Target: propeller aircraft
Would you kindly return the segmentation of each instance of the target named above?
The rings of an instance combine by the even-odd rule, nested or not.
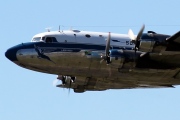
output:
[[[148,31],[147,33],[143,33],[145,27],[144,24],[136,36],[130,28],[128,34],[123,34],[99,32],[82,31],[78,30],[56,31],[50,31],[41,33],[34,36],[30,42],[20,44],[10,48],[5,52],[5,56],[11,61],[20,66],[34,71],[57,75],[57,80],[53,82],[57,87],[72,89],[77,93],[81,93],[87,91],[100,91],[110,89],[122,89],[145,88],[172,88],[176,85],[180,85],[180,31],[171,36],[170,35],[160,34],[153,31]],[[59,80],[63,82],[60,84],[56,84]]]

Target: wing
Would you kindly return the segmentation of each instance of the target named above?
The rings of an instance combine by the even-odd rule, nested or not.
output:
[[[86,91],[103,91],[103,90],[108,90],[108,89],[133,89],[133,88],[170,88],[173,87],[173,83],[169,83],[167,82],[168,79],[166,79],[164,80],[164,84],[162,84],[162,80],[160,81],[160,79],[162,79],[162,77],[157,79],[156,77],[153,77],[151,79],[144,78],[144,75],[145,73],[143,72],[143,73],[140,73],[141,74],[141,77],[137,78],[137,76],[134,76],[134,73],[129,73],[129,75],[128,76],[126,76],[127,73],[124,73],[124,75],[123,75],[124,77],[122,77],[118,79],[110,79],[109,77],[108,79],[89,78],[87,79],[87,78],[82,79],[82,78],[77,77],[77,79],[75,80],[75,82],[71,83],[71,85],[69,85],[68,83],[67,84],[60,84],[56,86],[61,88],[74,89],[74,92],[76,92],[76,93],[81,93]],[[161,73],[154,72],[154,74],[159,76]],[[134,77],[136,78],[132,79],[132,76],[131,77],[129,75],[133,75]],[[148,75],[149,73],[152,75],[153,73],[151,73],[148,71]],[[127,78],[125,81],[124,77]],[[135,73],[138,74],[139,77],[139,73]],[[167,76],[163,76],[167,78]]]
[[[180,31],[179,31],[167,39],[168,42],[173,42],[180,43]]]
[[[167,43],[168,43],[166,49],[166,51],[180,51],[180,31],[178,31],[178,32],[166,39]]]

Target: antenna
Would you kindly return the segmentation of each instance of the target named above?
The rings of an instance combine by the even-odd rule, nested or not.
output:
[[[60,31],[60,24],[59,26],[59,33]]]
[[[49,33],[52,28],[50,27],[49,27],[47,28],[45,28]]]
[[[59,32],[64,32],[63,31],[63,29],[60,31],[60,27],[65,27],[63,25],[59,25]]]

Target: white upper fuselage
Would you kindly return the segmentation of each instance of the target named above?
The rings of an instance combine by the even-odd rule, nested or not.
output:
[[[35,35],[31,41],[32,42],[37,42],[42,41],[46,42],[46,39],[49,38],[55,38],[56,41],[56,42],[63,43],[70,43],[77,44],[75,43],[86,44],[104,45],[106,44],[106,40],[109,34],[108,32],[94,32],[86,31],[72,30],[68,30],[66,31],[57,31],[45,32]],[[128,48],[133,48],[134,46],[134,45],[131,41],[127,34],[121,34],[111,33],[111,46],[121,47]],[[55,42],[55,41],[51,41],[51,42]]]

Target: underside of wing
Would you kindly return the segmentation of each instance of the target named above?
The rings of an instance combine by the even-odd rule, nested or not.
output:
[[[81,77],[79,80],[77,76],[77,80],[75,82],[71,83],[71,88],[68,83],[64,84],[60,84],[56,86],[62,88],[72,89],[77,93],[81,93],[87,91],[101,91],[111,89],[126,89],[143,88],[174,88],[173,83],[169,82],[168,79],[169,81],[170,76],[174,75],[174,73],[172,73],[172,75],[169,74],[169,78],[167,76],[163,76],[165,77],[167,77],[163,80],[163,77],[161,73],[162,72],[156,73],[158,72],[150,72],[138,73],[138,71],[134,71],[136,72],[128,73],[124,73],[128,75],[124,75],[116,79],[106,79],[90,78],[86,78],[82,79]],[[155,77],[155,76],[160,75],[159,79]],[[147,75],[153,77],[148,77],[147,79]],[[162,85],[162,80],[163,82],[163,84]],[[152,75],[154,74],[154,77]],[[133,77],[135,78],[130,78]],[[126,78],[128,79],[123,79]]]

